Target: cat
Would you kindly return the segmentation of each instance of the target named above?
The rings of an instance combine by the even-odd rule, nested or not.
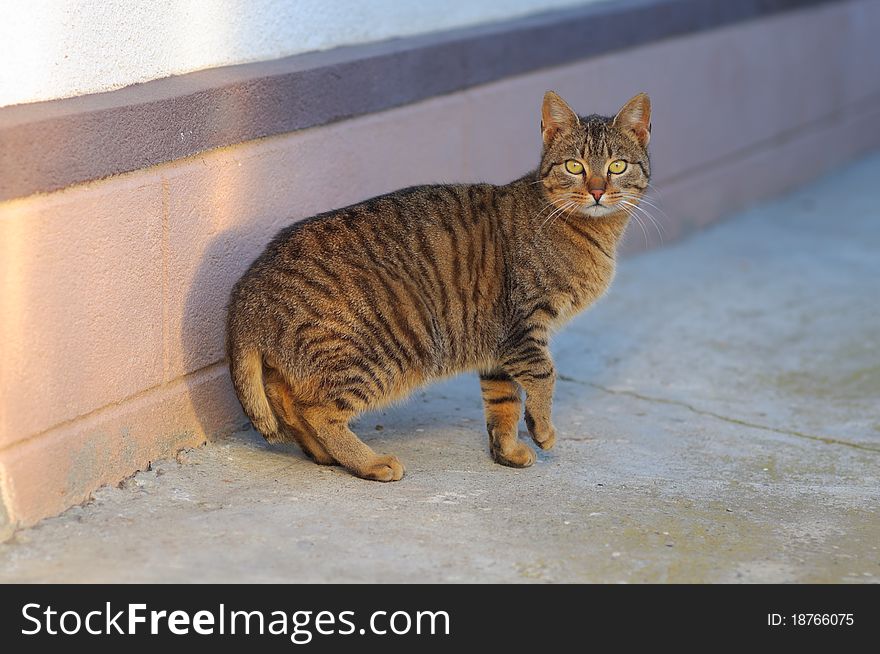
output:
[[[556,374],[547,344],[553,331],[605,293],[614,276],[616,248],[649,181],[650,100],[644,93],[631,98],[613,118],[592,115],[581,118],[554,92],[546,92],[542,107],[542,155],[538,169],[506,185],[458,184],[411,187],[300,221],[280,231],[234,286],[228,307],[227,349],[234,388],[248,417],[269,442],[296,442],[317,464],[339,464],[365,480],[394,481],[403,478],[404,466],[395,456],[377,454],[349,428],[349,422],[361,413],[399,400],[427,381],[474,369],[479,372],[490,450],[496,463],[523,468],[535,463],[535,451],[518,438],[522,388],[525,394],[525,422],[532,440],[543,450],[552,448],[557,436],[551,421],[551,404]]]

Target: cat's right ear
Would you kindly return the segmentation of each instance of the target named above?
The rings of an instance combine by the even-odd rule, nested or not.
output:
[[[579,121],[578,116],[560,96],[552,91],[547,91],[544,96],[542,110],[541,130],[544,144],[548,145],[559,133],[574,129]]]

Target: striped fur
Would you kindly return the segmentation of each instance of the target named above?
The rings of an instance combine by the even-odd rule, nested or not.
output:
[[[650,125],[650,108],[646,95],[635,96],[613,119],[594,116],[579,119],[557,95],[548,92],[542,110],[543,154],[539,169],[507,185],[440,185],[409,188],[295,223],[280,232],[233,288],[228,312],[227,345],[233,382],[246,414],[269,441],[295,441],[318,463],[343,465],[360,477],[385,481],[401,479],[405,469],[396,457],[376,454],[348,428],[349,421],[362,412],[400,399],[425,382],[469,370],[479,370],[492,456],[501,464],[523,467],[534,463],[534,451],[516,437],[524,390],[526,425],[538,446],[548,450],[556,440],[550,417],[555,372],[547,345],[553,331],[606,292],[614,273],[616,248],[629,218],[627,201],[635,203],[648,184],[649,166],[646,148]],[[606,171],[609,162],[620,159],[628,162],[627,171],[617,176]],[[574,159],[584,166],[581,176],[566,171],[564,162]],[[605,193],[599,201],[589,194],[599,188]]]

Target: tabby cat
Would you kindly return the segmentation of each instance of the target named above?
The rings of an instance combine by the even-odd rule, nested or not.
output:
[[[499,464],[528,467],[536,460],[532,449],[518,439],[522,387],[525,394],[525,421],[532,439],[542,450],[553,447],[556,437],[550,415],[555,373],[547,343],[553,331],[604,294],[614,275],[616,247],[649,181],[650,102],[646,94],[635,95],[613,118],[592,115],[581,119],[556,93],[545,94],[542,110],[543,153],[538,169],[507,185],[453,184],[409,188],[307,219],[281,230],[234,287],[228,310],[227,345],[232,379],[241,404],[255,426],[269,442],[294,441],[318,464],[339,464],[362,478],[383,481],[401,480],[405,468],[395,456],[377,454],[348,427],[357,414],[399,400],[427,381],[469,370],[479,371],[491,455]]]

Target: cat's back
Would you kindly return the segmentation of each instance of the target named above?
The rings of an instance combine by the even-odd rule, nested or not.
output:
[[[384,267],[411,266],[416,256],[431,258],[438,254],[434,250],[450,237],[454,248],[462,243],[463,239],[474,237],[473,228],[484,215],[499,189],[491,184],[445,184],[409,187],[345,207],[322,213],[297,222],[279,231],[249,268],[236,286],[236,291],[257,279],[272,276],[274,272],[300,270],[316,267],[354,268],[364,270],[364,266],[373,266],[377,273]]]
[[[348,324],[361,326],[367,322],[380,323],[400,309],[406,312],[406,319],[396,321],[416,326],[429,341],[448,329],[445,324],[453,320],[464,329],[464,313],[469,324],[477,320],[479,298],[495,295],[489,281],[498,279],[499,259],[490,243],[497,237],[492,206],[497,203],[498,187],[485,184],[467,185],[440,185],[411,187],[302,220],[281,230],[236,284],[230,297],[228,326],[232,331],[277,333],[283,323],[328,320],[326,316],[337,316]]]

